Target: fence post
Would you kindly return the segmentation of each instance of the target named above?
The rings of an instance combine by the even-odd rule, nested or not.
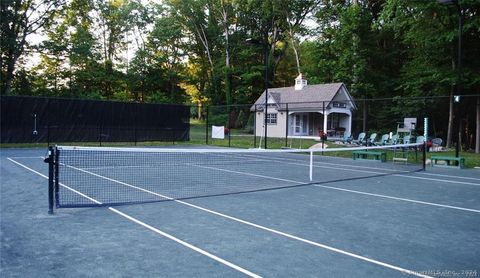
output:
[[[426,151],[427,147],[427,143],[426,139],[423,143],[422,157],[422,161],[423,171],[427,170],[426,169]]]
[[[256,120],[257,110],[257,106],[255,103],[254,107],[254,111],[253,126],[254,143],[254,148],[256,148]]]
[[[228,147],[231,147],[231,129],[230,131],[231,125],[231,112],[230,107],[228,104],[227,107],[228,123],[227,121],[228,128],[227,126],[228,134]]]
[[[137,124],[138,116],[137,118],[138,110],[138,105],[135,105],[134,108],[134,146],[137,146]]]
[[[206,131],[206,135],[205,140],[207,146],[208,144],[208,136],[209,132],[208,128],[209,122],[208,124],[209,114],[209,106],[206,106],[205,111],[205,116],[206,114],[205,119]]]
[[[322,127],[323,125],[322,132],[318,135],[320,135],[320,137],[322,149],[324,149],[324,138],[326,135],[327,134],[328,118],[325,114],[326,107],[325,106],[325,101],[323,101],[322,104],[323,122]],[[323,151],[322,154],[323,156]]]
[[[286,124],[285,141],[285,147],[288,147],[288,137],[289,121],[289,114],[288,103],[286,103]]]
[[[47,126],[47,146],[50,146],[50,124],[48,121]]]

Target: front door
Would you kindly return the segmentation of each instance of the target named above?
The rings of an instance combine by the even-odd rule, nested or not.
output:
[[[294,135],[302,136],[307,135],[308,135],[308,114],[306,113],[298,113],[294,114],[294,120],[293,125]]]

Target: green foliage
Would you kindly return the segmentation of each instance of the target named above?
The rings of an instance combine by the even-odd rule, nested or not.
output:
[[[435,1],[382,0],[378,1],[324,0],[167,0],[157,4],[136,0],[71,0],[62,5],[62,1],[36,1],[14,0],[2,5],[1,76],[3,94],[10,85],[14,94],[24,94],[167,103],[193,103],[197,105],[253,103],[264,90],[266,68],[268,73],[267,84],[271,87],[291,86],[299,68],[310,84],[344,82],[355,99],[372,98],[395,98],[391,105],[368,105],[355,113],[355,127],[359,128],[361,120],[368,123],[367,129],[381,130],[385,126],[392,126],[405,115],[421,115],[429,104],[416,100],[404,100],[408,97],[448,96],[458,90],[465,94],[477,94],[480,90],[480,30],[480,2],[476,0],[459,0],[458,5],[442,5]],[[12,26],[22,26],[22,15],[41,4],[55,3],[38,25],[42,29],[12,30]],[[462,39],[462,75],[458,74],[457,44],[459,11],[463,18]],[[442,104],[441,111],[432,114],[439,121],[437,129],[446,131],[448,105]],[[22,41],[22,35],[39,34],[41,30],[47,39],[37,44],[30,40]],[[234,126],[249,126],[246,112],[234,116]],[[32,66],[23,50],[39,55],[39,62]],[[463,120],[473,128],[473,115],[465,115]],[[260,44],[248,45],[244,42],[250,38],[256,39]],[[308,18],[314,24],[304,24]]]
[[[247,122],[244,128],[246,132],[250,134],[254,132],[254,129],[255,113],[250,113],[248,117],[248,118]]]
[[[225,126],[226,128],[228,125],[228,121],[229,115],[227,114],[216,114],[214,115],[210,115],[208,121],[209,121],[209,125]]]

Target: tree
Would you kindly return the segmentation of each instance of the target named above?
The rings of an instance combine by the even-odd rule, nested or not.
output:
[[[0,28],[1,46],[0,66],[1,70],[1,94],[11,94],[11,87],[18,59],[24,54],[25,48],[29,46],[27,42],[27,37],[32,34],[36,33],[48,23],[52,20],[57,12],[58,7],[62,5],[64,1],[54,0],[44,0],[40,1],[32,0],[14,0],[10,1],[0,1],[0,12],[1,24]]]
[[[320,4],[320,0],[309,0],[307,1],[303,0],[297,1],[284,1],[285,7],[282,9],[285,13],[286,29],[291,42],[291,46],[294,53],[298,75],[302,73],[300,63],[300,56],[298,47],[299,41],[298,36],[306,35],[307,31],[303,23],[307,16],[313,12],[316,7]]]
[[[185,57],[184,49],[187,47],[183,40],[184,37],[181,25],[175,20],[167,15],[162,7],[157,7],[156,14],[164,14],[155,20],[153,28],[147,38],[143,50],[137,51],[135,58],[132,62],[131,74],[137,75],[142,77],[136,85],[140,89],[142,96],[142,101],[145,92],[150,92],[150,98],[163,102],[183,102],[185,97],[183,91],[180,87],[181,79],[184,66],[182,61]],[[148,83],[144,81],[152,81]]]
[[[327,82],[342,82],[346,84],[353,96],[359,99],[364,99],[378,97],[385,88],[380,88],[378,82],[380,73],[377,69],[379,46],[378,47],[379,35],[373,27],[377,15],[367,1],[325,1],[318,9],[316,15],[319,28],[318,40],[314,42],[308,42],[304,45],[310,50],[314,60],[308,61],[314,65],[307,65],[306,69],[314,71],[306,73],[310,76],[316,76],[318,81]],[[363,102],[362,109],[362,131],[367,130],[368,116],[367,102]]]
[[[459,62],[456,57],[458,34],[458,13],[453,10],[455,8],[439,4],[435,1],[424,1],[408,2],[396,0],[389,0],[382,11],[382,17],[385,22],[385,28],[391,28],[398,39],[403,45],[403,49],[406,58],[399,76],[400,83],[399,92],[411,96],[449,96],[450,103],[448,108],[447,147],[451,146],[453,139],[454,116],[453,95],[460,83],[457,67]],[[464,24],[462,34],[464,43],[462,49],[464,54],[463,77],[463,93],[478,93],[478,78],[479,64],[478,59],[465,59],[465,57],[476,57],[479,52],[478,47],[480,22],[477,15],[480,7],[478,1],[465,0],[460,2]]]

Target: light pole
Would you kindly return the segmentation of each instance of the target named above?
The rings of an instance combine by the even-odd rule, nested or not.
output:
[[[268,98],[268,47],[266,38],[263,42],[252,38],[248,38],[245,42],[250,45],[258,45],[263,46],[264,54],[264,66],[265,70],[264,75],[264,88],[265,94],[264,115],[264,149],[267,149],[267,134],[268,136],[267,128],[268,124],[267,126],[268,121],[267,120]]]
[[[445,5],[455,5],[458,13],[458,38],[457,61],[457,74],[456,95],[454,98],[454,103],[456,103],[456,106],[459,106],[460,97],[463,83],[462,68],[462,38],[463,16],[461,7],[458,0],[437,0],[438,3]],[[458,157],[459,155],[460,144],[461,130],[461,121],[459,115],[459,109],[455,109],[457,110],[458,125],[457,123],[458,128],[457,141],[455,152],[455,156]]]

